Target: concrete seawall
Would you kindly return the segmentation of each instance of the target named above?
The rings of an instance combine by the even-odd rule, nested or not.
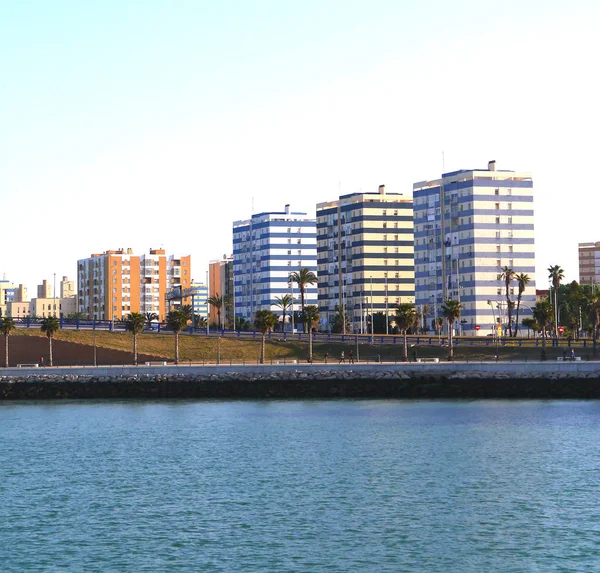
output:
[[[293,399],[298,398],[489,398],[600,399],[600,362],[539,363],[523,362],[501,363],[457,363],[431,364],[320,364],[243,366],[132,366],[57,368],[18,368],[0,369],[0,400],[62,399],[183,398],[226,399],[257,398]]]

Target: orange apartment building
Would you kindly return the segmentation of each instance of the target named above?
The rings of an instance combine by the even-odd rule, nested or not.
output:
[[[78,298],[78,311],[90,319],[103,320],[119,320],[134,312],[147,313],[156,313],[160,321],[164,320],[168,311],[165,296],[168,290],[178,286],[185,290],[191,286],[191,257],[168,255],[164,249],[150,249],[148,254],[134,255],[130,248],[104,252],[100,254],[92,254],[90,258],[78,260],[77,294]],[[191,304],[191,300],[184,299],[181,304]]]
[[[221,259],[210,261],[209,266],[208,293],[210,297],[217,295],[217,294],[223,298],[228,297],[233,298],[233,257],[224,255]],[[231,306],[229,304],[221,310],[221,321],[227,327],[233,323],[232,310]],[[209,324],[218,324],[218,313],[216,308],[209,304]]]

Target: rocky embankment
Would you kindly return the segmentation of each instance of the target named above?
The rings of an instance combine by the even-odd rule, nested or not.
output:
[[[225,399],[266,398],[287,399],[310,398],[541,398],[600,399],[600,365],[589,363],[579,365],[523,364],[386,365],[326,366],[310,365],[291,367],[188,367],[138,368],[129,367],[105,369],[58,369],[53,372],[5,372],[0,377],[0,400],[166,398],[214,398]]]

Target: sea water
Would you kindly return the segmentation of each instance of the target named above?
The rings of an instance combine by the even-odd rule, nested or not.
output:
[[[335,571],[446,572],[600,571],[600,403],[543,401],[187,401],[17,402],[0,404],[0,572],[53,571],[152,572],[240,571],[249,572]]]

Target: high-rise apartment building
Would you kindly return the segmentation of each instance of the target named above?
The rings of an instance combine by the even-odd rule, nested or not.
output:
[[[389,193],[382,184],[376,193],[357,193],[341,196],[338,200],[317,204],[318,295],[321,323],[324,328],[330,327],[337,308],[346,310],[352,332],[367,333],[367,317],[380,312],[392,317],[396,303],[414,303],[413,222],[413,208],[412,199],[399,193]]]
[[[600,242],[587,242],[585,243],[579,243],[578,247],[579,261],[579,283],[582,285],[598,285],[600,281]]]
[[[89,258],[78,261],[78,310],[91,319],[108,320],[118,320],[133,312],[156,313],[161,321],[165,319],[167,310],[165,298],[167,291],[177,286],[185,290],[189,288],[191,283],[191,257],[167,255],[164,249],[150,249],[148,254],[134,255],[131,249],[121,249],[93,255]],[[191,304],[190,299],[184,299],[181,304]]]
[[[225,255],[220,259],[214,260],[209,263],[208,284],[208,296],[211,297],[218,295],[223,299],[225,305],[220,309],[221,317],[221,322],[223,326],[233,328],[233,257]],[[209,324],[218,324],[219,312],[215,306],[209,305]]]
[[[262,213],[253,215],[250,220],[238,221],[233,224],[234,291],[235,311],[236,316],[252,321],[256,311],[260,309],[270,310],[282,316],[282,310],[275,306],[275,298],[291,293],[289,282],[290,274],[306,267],[316,274],[317,270],[316,228],[315,219],[304,213],[292,212],[287,204],[283,212]],[[305,305],[317,305],[317,285],[308,285],[305,294]],[[295,285],[295,310],[299,310],[299,294]]]
[[[519,320],[532,314],[530,309],[535,303],[535,275],[533,185],[531,174],[497,169],[493,160],[485,170],[462,170],[443,174],[441,179],[415,183],[413,187],[415,234],[416,303],[422,310],[427,309],[425,326],[430,330],[441,315],[442,302],[448,299],[459,300],[463,307],[461,323],[456,330],[468,336],[495,334],[499,323],[507,327],[507,305],[505,284],[502,278],[502,269],[507,267],[519,274],[527,274],[530,280],[522,296]],[[518,283],[514,281],[508,291],[513,305],[517,303]]]
[[[194,316],[201,318],[208,318],[208,288],[206,284],[197,282],[193,282],[191,286],[191,291],[193,294],[193,304]]]

